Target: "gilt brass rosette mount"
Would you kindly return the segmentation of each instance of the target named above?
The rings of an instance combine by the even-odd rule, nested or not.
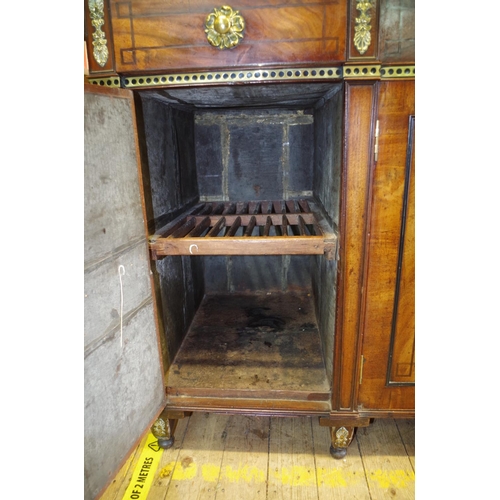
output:
[[[205,23],[205,30],[208,41],[213,46],[222,50],[234,48],[240,41],[243,37],[243,31],[245,27],[245,23],[243,18],[238,11],[233,10],[230,6],[222,6],[219,8],[214,8],[214,11],[207,16]]]

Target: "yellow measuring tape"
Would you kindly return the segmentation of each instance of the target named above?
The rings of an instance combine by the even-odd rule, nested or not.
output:
[[[123,500],[146,500],[153,481],[155,474],[163,453],[163,449],[158,446],[158,441],[150,431],[141,453],[140,458],[136,466],[129,485],[123,497]]]

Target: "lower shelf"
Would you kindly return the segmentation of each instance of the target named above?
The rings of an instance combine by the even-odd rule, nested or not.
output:
[[[296,409],[324,411],[330,407],[330,388],[323,359],[319,334],[314,311],[314,303],[310,294],[286,293],[271,293],[259,295],[210,295],[205,297],[179,350],[169,370],[167,381],[167,401],[169,405],[182,407],[212,404],[216,406],[236,408],[239,400],[244,407]],[[292,403],[278,403],[284,400]]]

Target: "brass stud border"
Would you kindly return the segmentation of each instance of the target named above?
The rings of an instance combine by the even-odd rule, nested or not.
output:
[[[415,78],[415,65],[403,65],[401,66],[385,66],[381,68],[380,75],[382,79],[388,79],[411,78]]]
[[[123,86],[129,88],[179,86],[198,84],[211,84],[245,82],[301,80],[312,80],[333,79],[338,80],[342,79],[342,67],[321,67],[319,68],[261,69],[255,70],[236,70],[174,74],[170,74],[146,76],[129,76],[122,78]]]
[[[362,79],[369,78],[371,79],[376,78],[380,78],[381,74],[381,65],[374,64],[370,65],[365,64],[361,65],[346,65],[343,69],[343,73],[344,79]]]
[[[89,78],[88,81],[90,84],[109,87],[112,88],[120,88],[121,86],[119,77],[114,76],[116,77],[102,78]]]
[[[165,87],[244,82],[258,82],[310,80],[308,81],[323,80],[384,79],[415,78],[415,65],[385,66],[374,64],[361,64],[359,65],[346,65],[342,67],[296,68],[221,71],[154,75],[148,76],[136,76],[97,78],[88,78],[89,83],[97,85],[115,88],[144,88]]]

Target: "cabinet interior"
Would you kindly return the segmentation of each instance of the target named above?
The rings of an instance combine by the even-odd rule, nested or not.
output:
[[[156,289],[169,404],[178,408],[194,406],[194,401],[233,401],[268,401],[279,409],[278,400],[302,401],[305,411],[329,409],[333,363],[337,269],[336,253],[338,236],[342,154],[343,98],[342,83],[309,83],[220,86],[137,91],[135,95],[141,149],[143,185]]]

